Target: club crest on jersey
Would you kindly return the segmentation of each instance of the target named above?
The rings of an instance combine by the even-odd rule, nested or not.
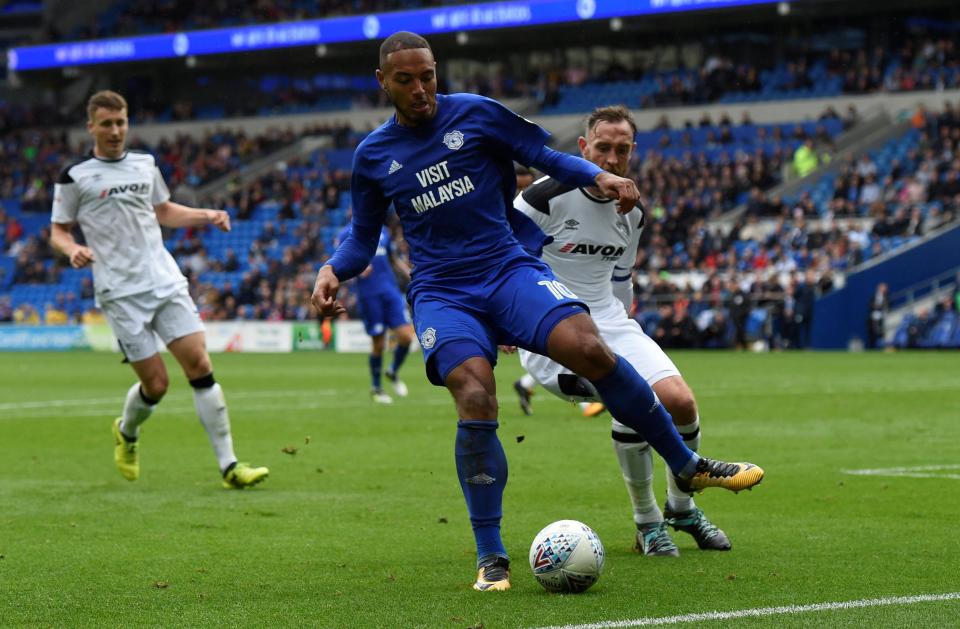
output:
[[[445,134],[443,138],[443,144],[447,146],[448,149],[453,150],[457,150],[463,146],[464,142],[464,134],[458,130],[454,130]]]
[[[429,349],[433,348],[436,342],[436,331],[433,327],[428,327],[421,335],[420,339],[421,345],[425,349]]]

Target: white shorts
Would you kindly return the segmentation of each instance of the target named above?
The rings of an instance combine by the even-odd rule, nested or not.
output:
[[[595,319],[600,335],[612,350],[626,359],[651,386],[667,377],[680,375],[678,369],[657,343],[645,334],[637,322],[624,315],[616,318]],[[589,401],[600,401],[590,383],[582,378],[575,377],[571,371],[547,357],[524,350],[519,351],[522,366],[544,388],[562,399],[574,402]]]
[[[157,335],[166,346],[174,340],[204,330],[197,308],[190,296],[186,286],[178,286],[167,290],[142,293],[118,298],[101,304],[101,308],[127,359],[131,362],[141,361],[158,353],[160,348],[157,342]]]

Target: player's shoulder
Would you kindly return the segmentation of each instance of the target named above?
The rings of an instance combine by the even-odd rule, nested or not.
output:
[[[444,96],[444,104],[453,109],[458,109],[476,113],[485,112],[495,115],[502,115],[511,111],[506,106],[497,100],[489,97],[475,94],[465,93],[455,93]]]
[[[442,96],[442,101],[452,104],[461,106],[478,105],[486,105],[490,103],[496,103],[496,101],[488,97],[469,93],[453,93],[444,95],[437,94],[439,100]]]
[[[90,162],[95,161],[95,158],[91,155],[88,155],[74,160],[65,166],[61,171],[56,182],[61,185],[74,183],[77,169]]]
[[[391,141],[390,137],[390,130],[393,125],[392,120],[387,120],[361,140],[354,151],[354,165],[370,154],[382,149],[385,145],[389,145]]]
[[[156,166],[156,158],[152,153],[146,150],[138,149],[128,149],[127,151],[126,158],[134,162],[141,162],[146,163],[152,166]]]
[[[537,180],[523,191],[521,198],[528,204],[535,209],[545,214],[550,214],[550,202],[558,197],[575,189],[574,187],[564,184],[549,176],[545,176]]]

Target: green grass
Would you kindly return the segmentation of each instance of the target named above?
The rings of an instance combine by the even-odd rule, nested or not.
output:
[[[405,370],[412,396],[389,407],[374,407],[367,398],[366,357],[320,354],[215,356],[216,372],[230,404],[236,448],[241,459],[272,468],[268,483],[244,492],[221,490],[212,451],[193,412],[189,388],[177,372],[169,395],[142,431],[142,479],[129,484],[113,468],[110,426],[133,375],[113,354],[0,354],[0,626],[314,627],[529,627],[960,591],[960,479],[846,475],[841,470],[960,463],[960,355],[953,353],[881,354],[783,354],[679,353],[674,358],[699,397],[706,454],[754,461],[766,468],[767,478],[756,491],[736,495],[711,489],[697,501],[734,542],[732,553],[696,551],[691,539],[675,533],[682,557],[644,559],[631,550],[634,530],[628,501],[610,445],[608,417],[585,421],[573,407],[538,393],[533,418],[520,417],[510,383],[520,372],[515,358],[503,358],[498,374],[502,403],[500,435],[512,466],[505,501],[504,540],[514,559],[513,591],[496,595],[472,592],[474,545],[453,465],[454,411],[447,392],[427,384],[416,355]],[[537,531],[552,520],[579,518],[596,529],[608,551],[604,576],[589,593],[571,596],[549,595],[535,582],[526,563],[529,544]],[[956,626],[960,600],[727,621],[724,626]]]

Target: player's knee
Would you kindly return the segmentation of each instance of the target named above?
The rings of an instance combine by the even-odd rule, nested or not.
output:
[[[661,401],[673,417],[676,424],[687,424],[691,423],[696,419],[698,411],[695,398],[691,390],[685,385],[681,383],[682,385],[673,387],[661,397]]]
[[[403,326],[395,330],[397,344],[401,346],[410,345],[413,339],[412,329],[408,326]]]
[[[199,355],[193,358],[188,364],[186,369],[185,369],[188,379],[195,379],[211,373],[213,370],[212,363],[205,351]]]
[[[478,380],[461,386],[454,394],[460,414],[465,418],[496,418],[498,414],[498,403],[495,396],[489,393]]]
[[[574,343],[573,352],[579,365],[573,371],[590,380],[595,380],[607,374],[615,366],[616,358],[610,349],[603,341],[598,334],[586,334],[576,337]]]
[[[141,381],[141,385],[145,395],[153,400],[161,400],[165,395],[169,386],[169,378],[166,371],[149,376]]]
[[[676,423],[683,424],[688,424],[693,422],[697,416],[697,407],[696,402],[692,394],[688,392],[687,394],[682,394],[673,401],[672,405],[667,406]]]

